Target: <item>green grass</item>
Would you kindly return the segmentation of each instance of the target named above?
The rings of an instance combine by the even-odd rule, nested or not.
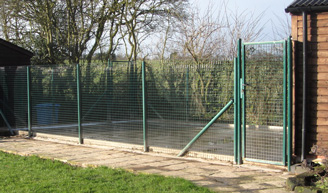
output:
[[[40,192],[58,192],[62,193],[67,192],[73,193],[82,192],[113,192],[117,193],[124,192],[131,192],[135,193],[140,192],[189,192],[212,192],[206,188],[199,187],[184,179],[169,177],[165,177],[157,175],[136,174],[123,170],[111,169],[106,167],[90,168],[84,168],[72,166],[58,161],[43,159],[36,157],[37,156],[26,157],[0,152],[0,192],[22,192],[26,193],[31,192],[35,193]]]

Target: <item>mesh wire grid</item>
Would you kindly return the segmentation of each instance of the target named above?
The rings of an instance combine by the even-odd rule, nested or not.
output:
[[[160,147],[165,148],[168,153],[183,149],[189,142],[233,97],[233,64],[227,61],[211,62],[197,65],[190,62],[174,62],[170,61],[162,62],[152,62],[146,65],[147,83],[147,95],[149,135],[149,143],[151,147]],[[208,154],[217,154],[233,156],[233,108],[231,108],[220,117],[205,134],[203,134],[190,150],[197,152],[197,156],[208,157]]]
[[[27,93],[26,86],[26,66],[12,66],[10,67],[0,67],[0,108],[2,111],[10,126],[12,127],[13,131],[18,128],[27,128],[27,96],[26,91]],[[4,121],[2,117],[0,117],[0,127],[6,126]]]
[[[82,112],[83,132],[84,138],[104,140],[142,145],[143,143],[142,113],[141,78],[141,63],[133,62],[111,62],[108,64],[91,64],[88,69],[86,65],[81,68],[82,78]]]
[[[31,93],[32,127],[34,131],[52,134],[62,135],[74,137],[77,137],[77,99],[76,66],[68,66],[54,65],[52,66],[33,66],[30,71],[31,75]]]
[[[168,153],[179,151],[220,111],[233,96],[233,64],[227,61],[211,62],[196,65],[191,62],[172,61],[160,62],[152,61],[146,65],[148,122],[149,128],[149,146],[165,148]],[[141,63],[129,62],[115,62],[108,64],[93,64],[81,66],[82,122],[83,128],[83,137],[91,139],[97,139],[142,145],[141,70]],[[246,80],[247,86],[246,95],[247,99],[246,106],[247,123],[246,138],[246,157],[251,158],[275,161],[281,161],[282,155],[282,143],[283,89],[282,84],[283,68],[282,45],[270,44],[268,45],[246,45]],[[31,71],[31,89],[32,121],[33,130],[46,133],[77,137],[77,93],[76,66],[57,66],[32,66]],[[14,117],[14,120],[9,120],[15,128],[27,129],[26,67],[18,67],[12,72],[6,72],[2,66],[0,70],[1,86],[1,108],[8,117]],[[202,157],[206,157],[210,154],[233,156],[233,111],[231,107],[190,149]],[[11,94],[15,101],[12,105],[7,102]],[[15,72],[15,76],[8,79],[7,74]],[[8,85],[12,88],[14,94],[9,92]]]
[[[182,149],[226,104],[233,97],[233,66],[231,62],[210,62],[205,64],[193,65],[187,62],[154,62],[146,65],[148,122],[149,128],[149,146],[165,148],[168,153]],[[142,133],[142,110],[141,63],[131,62],[113,62],[108,64],[93,64],[80,66],[82,109],[82,125],[84,138],[105,140],[143,145]],[[31,66],[31,79],[32,128],[35,132],[78,137],[77,122],[77,91],[76,66],[52,65],[54,66]],[[191,149],[204,157],[209,154],[233,155],[233,109],[231,108],[195,143]],[[15,109],[19,115],[15,117],[20,129],[27,129],[26,66],[16,71],[16,78],[13,83],[15,87]],[[1,79],[5,78],[3,69],[1,69]],[[4,89],[3,93],[8,93],[8,90]]]
[[[215,62],[197,65],[186,62],[171,62],[152,62],[146,65],[147,85],[147,100],[149,135],[149,146],[154,147],[163,147],[169,153],[183,148],[225,105],[233,97],[233,66],[231,62]],[[83,136],[87,138],[121,142],[142,145],[141,79],[141,65],[133,62],[115,62],[108,64],[94,64],[81,66],[82,114]],[[246,157],[251,158],[275,161],[281,161],[282,153],[282,81],[283,69],[282,45],[246,45],[246,82],[248,83],[246,95],[247,99],[246,106],[247,123],[246,138]],[[32,119],[33,131],[77,137],[77,107],[76,66],[32,66],[31,71],[31,91]],[[18,67],[14,70],[15,78],[8,79],[4,68],[0,68],[2,94],[1,103],[4,113],[9,117],[14,117],[14,120],[9,120],[15,128],[27,129],[26,67]],[[198,152],[198,156],[206,157],[210,154],[233,156],[233,109],[231,108],[192,146],[191,151]],[[7,85],[11,87],[14,93],[14,104],[10,105],[7,101],[10,94]]]
[[[255,159],[282,162],[283,156],[283,67],[284,63],[283,59],[284,49],[282,42],[281,44],[269,44],[245,45],[245,61],[246,65],[245,69],[246,73],[245,77],[247,85],[245,88],[246,92],[246,153],[246,157]]]
[[[196,64],[186,61],[151,61],[146,66],[146,86],[149,134],[149,146],[154,147],[162,147],[169,153],[181,150],[233,97],[233,64],[228,61],[211,62]],[[81,65],[82,124],[84,138],[107,140],[142,145],[142,110],[141,63],[131,62],[114,62],[107,64]],[[282,157],[283,81],[283,44],[262,44],[260,45],[246,45],[246,99],[246,157],[250,158],[277,161],[281,161]],[[56,65],[52,66],[31,66],[31,90],[32,122],[33,130],[53,134],[77,137],[77,91],[76,66]],[[14,67],[10,72],[1,66],[0,71],[1,100],[0,104],[2,109],[14,128],[27,129],[27,112],[26,67]],[[231,107],[205,134],[200,137],[190,150],[203,157],[213,154],[233,156],[233,111]],[[14,103],[8,102],[11,95]]]

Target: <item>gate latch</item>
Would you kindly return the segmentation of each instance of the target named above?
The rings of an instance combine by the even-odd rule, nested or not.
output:
[[[244,94],[245,90],[245,86],[250,86],[250,84],[245,83],[241,83],[242,87],[241,88],[241,99],[242,99],[245,93]]]
[[[250,84],[244,83],[243,86],[250,86]]]

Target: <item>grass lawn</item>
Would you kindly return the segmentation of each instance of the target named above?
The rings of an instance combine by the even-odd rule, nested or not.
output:
[[[151,193],[156,192],[211,192],[207,188],[199,187],[184,179],[169,177],[165,177],[157,175],[136,174],[123,170],[111,169],[106,167],[92,168],[83,168],[73,166],[57,161],[42,159],[35,156],[26,157],[0,152],[0,192],[20,192],[24,193],[31,192],[35,193],[38,192],[68,192],[72,193],[83,192],[113,192],[117,193],[124,192],[131,192],[135,193],[140,192],[147,192]]]

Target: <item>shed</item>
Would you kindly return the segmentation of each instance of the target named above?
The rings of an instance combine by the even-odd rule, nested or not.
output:
[[[328,0],[295,0],[284,10],[291,14],[292,38],[294,41],[294,60],[293,64],[294,72],[294,113],[293,117],[294,121],[294,153],[300,161],[314,157],[309,153],[312,146],[316,145],[320,148],[328,148]]]
[[[27,50],[13,44],[0,38],[0,65],[1,67],[6,66],[24,66],[29,65],[31,64],[30,60],[33,55],[34,54]]]
[[[34,54],[27,50],[13,44],[0,38],[0,73],[4,76],[0,76],[0,110],[1,110],[11,126],[15,128],[15,113],[14,94],[16,89],[14,87],[15,79],[17,72],[21,66],[26,66],[31,64],[30,60],[33,55]],[[0,116],[0,128],[5,126],[4,118]]]

